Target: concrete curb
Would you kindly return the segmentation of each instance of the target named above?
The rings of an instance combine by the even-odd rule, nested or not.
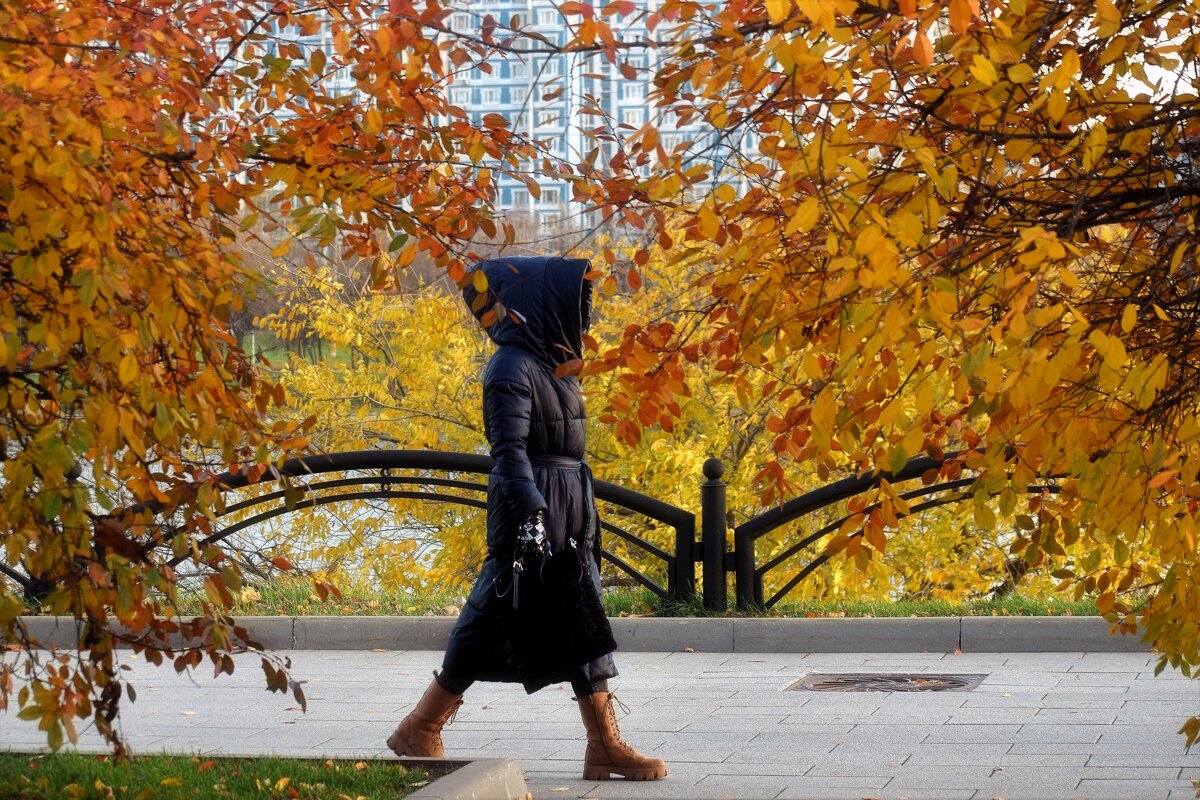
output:
[[[820,653],[857,652],[1145,652],[1151,649],[1136,636],[1110,634],[1111,624],[1098,617],[1060,617],[780,618],[683,617],[665,618],[612,618],[611,622],[619,650],[638,652]],[[443,650],[456,619],[452,617],[246,617],[238,619],[267,650]],[[22,617],[31,637],[43,645],[71,649],[76,643],[74,620],[56,617]]]
[[[468,762],[407,796],[408,800],[525,800],[532,797],[517,762],[510,759],[481,759]],[[428,760],[430,768],[446,762],[441,759],[406,758],[401,761],[406,765],[420,766]]]
[[[444,650],[447,644],[449,634],[456,617],[326,617],[295,617],[295,631],[291,649],[304,650],[346,650],[367,649]],[[255,628],[251,624],[252,635]],[[252,618],[246,618],[247,624]]]

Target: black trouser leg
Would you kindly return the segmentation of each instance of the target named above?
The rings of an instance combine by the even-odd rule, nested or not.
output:
[[[573,677],[571,681],[572,689],[576,698],[582,698],[597,693],[608,693],[608,681],[605,679],[594,681],[589,679],[585,674],[581,673]]]
[[[456,695],[463,695],[470,686],[474,683],[473,679],[463,677],[444,669],[439,672],[435,672],[435,680],[442,689],[451,694]]]
[[[588,696],[597,693],[608,693],[608,681],[604,679],[594,681],[588,678],[587,673],[581,670],[571,680],[572,690],[577,698]],[[462,695],[474,683],[473,679],[460,676],[451,671],[444,669],[435,674],[435,680],[442,689],[451,694]]]

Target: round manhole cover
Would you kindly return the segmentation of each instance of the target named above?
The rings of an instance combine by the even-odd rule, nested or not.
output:
[[[934,691],[970,691],[978,686],[986,674],[893,674],[871,673],[841,674],[813,674],[804,675],[786,688],[792,690],[800,690],[834,692],[911,692]]]

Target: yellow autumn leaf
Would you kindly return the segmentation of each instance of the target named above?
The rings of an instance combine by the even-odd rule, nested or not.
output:
[[[1023,62],[1011,65],[1007,70],[1006,74],[1008,78],[1012,83],[1019,84],[1025,84],[1031,82],[1035,76],[1033,69],[1027,64]]]
[[[1133,330],[1137,322],[1137,315],[1138,309],[1136,305],[1132,304],[1127,304],[1123,310],[1121,318],[1121,328],[1124,333],[1128,334]]]
[[[375,134],[380,132],[383,128],[383,119],[382,114],[377,107],[372,107],[366,110],[364,117],[364,131],[369,134]]]
[[[121,359],[118,366],[118,377],[121,383],[127,385],[131,384],[137,379],[140,369],[136,354],[132,352],[127,352]]]
[[[778,24],[784,21],[790,13],[792,6],[792,0],[764,0],[765,6],[767,11],[768,17],[772,24]]]
[[[998,78],[995,67],[988,59],[981,55],[976,54],[968,71],[986,86],[992,86],[997,82]]]
[[[820,215],[820,206],[816,197],[808,197],[796,209],[788,223],[787,228],[787,233],[808,233],[816,224]]]

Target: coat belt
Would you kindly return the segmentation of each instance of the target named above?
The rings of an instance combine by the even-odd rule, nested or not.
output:
[[[547,468],[577,470],[581,469],[586,464],[582,460],[564,456],[539,454],[529,456],[529,460],[532,466]]]

